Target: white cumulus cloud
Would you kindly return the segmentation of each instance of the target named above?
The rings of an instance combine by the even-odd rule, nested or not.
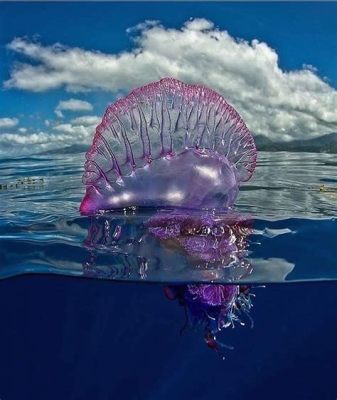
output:
[[[72,111],[91,111],[93,108],[91,104],[89,102],[77,99],[68,99],[70,100],[60,101],[59,103],[55,109],[55,112],[58,117],[63,118],[63,113],[61,112],[65,110]]]
[[[85,115],[86,116],[82,116],[72,119],[71,122],[72,125],[79,125],[88,126],[97,125],[101,122],[102,118],[97,116]]]
[[[253,132],[267,135],[274,140],[283,140],[309,138],[337,130],[337,90],[319,76],[314,66],[305,65],[299,70],[285,71],[280,68],[278,52],[267,43],[256,40],[249,41],[235,38],[226,31],[215,28],[212,22],[205,19],[195,19],[186,22],[180,29],[167,28],[154,21],[147,21],[128,31],[133,37],[134,44],[133,49],[116,54],[107,54],[102,52],[57,44],[48,46],[22,38],[15,38],[7,47],[14,52],[26,58],[26,63],[17,64],[12,70],[9,79],[4,84],[6,88],[15,88],[38,92],[59,88],[74,92],[93,90],[106,90],[116,94],[167,76],[175,77],[189,83],[199,83],[204,84],[218,91],[237,109]]]
[[[19,121],[17,118],[13,118],[3,117],[5,118],[0,118],[0,129],[6,129],[14,127],[17,125],[18,125]]]
[[[102,120],[94,116],[83,116],[64,123],[49,123],[48,130],[42,131],[33,131],[23,127],[13,131],[0,133],[0,157],[13,156],[18,156],[36,154],[49,150],[62,148],[76,144],[89,146],[92,140],[97,124]]]

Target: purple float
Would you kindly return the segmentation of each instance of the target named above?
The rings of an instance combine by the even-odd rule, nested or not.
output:
[[[97,128],[93,143],[86,155],[85,172],[82,180],[86,186],[86,192],[80,207],[81,213],[87,215],[94,214],[99,211],[117,209],[133,206],[144,207],[179,207],[193,209],[210,209],[225,210],[233,204],[238,193],[241,182],[249,180],[254,170],[256,162],[256,149],[252,135],[239,115],[223,97],[211,89],[198,85],[190,85],[171,78],[166,78],[134,90],[126,97],[109,106],[101,123]]]

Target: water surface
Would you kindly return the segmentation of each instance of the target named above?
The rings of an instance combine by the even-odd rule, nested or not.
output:
[[[251,181],[242,186],[233,212],[245,229],[233,229],[234,221],[228,222],[227,215],[215,215],[222,228],[229,232],[229,239],[240,245],[222,252],[221,256],[208,261],[194,254],[181,244],[181,240],[169,241],[159,240],[149,232],[148,221],[158,214],[170,210],[128,209],[93,217],[80,216],[78,208],[85,189],[81,182],[84,154],[41,155],[18,159],[4,159],[0,161],[1,184],[0,201],[0,277],[4,278],[25,273],[49,273],[119,280],[162,282],[176,282],[255,283],[328,280],[337,280],[337,249],[334,238],[337,234],[337,199],[336,156],[329,154],[269,152],[260,152],[256,172]],[[193,234],[196,241],[213,239],[212,245],[217,246],[218,239],[200,231]]]

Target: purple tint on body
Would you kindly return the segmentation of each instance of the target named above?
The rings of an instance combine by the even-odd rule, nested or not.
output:
[[[219,214],[204,211],[203,213],[184,210],[184,212],[178,211],[171,212],[159,212],[150,218],[145,224],[151,234],[162,242],[166,243],[171,247],[182,248],[193,259],[211,263],[221,262],[223,266],[229,266],[240,260],[244,263],[243,259],[246,255],[247,237],[252,231],[252,220],[248,217],[233,213]]]
[[[204,331],[204,339],[208,347],[223,356],[225,348],[233,349],[218,341],[217,334],[223,329],[230,326],[234,327],[236,323],[244,326],[243,318],[247,317],[252,326],[253,323],[249,313],[252,307],[250,287],[243,285],[202,284],[191,284],[187,285],[167,286],[164,289],[164,293],[169,300],[178,300],[180,305],[185,308],[186,321],[182,331],[189,325],[192,327],[199,326],[203,327]]]
[[[239,115],[222,97],[214,91],[203,86],[186,84],[170,77],[134,90],[126,97],[108,107],[101,124],[97,127],[92,146],[86,155],[85,171],[83,179],[87,189],[79,210],[84,214],[93,214],[101,210],[109,210],[132,206],[147,207],[172,207],[226,209],[234,203],[241,182],[250,179],[256,165],[256,148],[251,134]]]
[[[181,209],[170,210],[166,209],[156,209],[136,212],[132,210],[120,212],[107,213],[101,216],[97,215],[91,218],[85,245],[90,251],[85,265],[86,275],[106,277],[110,279],[139,280],[174,282],[236,282],[252,273],[252,267],[248,259],[249,236],[252,232],[252,226],[253,222],[250,216],[232,212],[220,213],[205,210],[201,211]]]
[[[211,306],[229,306],[233,301],[238,290],[236,285],[230,285],[196,284],[187,285],[187,291],[185,297],[188,300],[193,302],[198,301],[199,303]]]

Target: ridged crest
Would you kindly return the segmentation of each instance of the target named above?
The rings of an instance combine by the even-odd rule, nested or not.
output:
[[[137,169],[146,167],[156,160],[163,158],[170,159],[183,152],[187,149],[204,149],[226,159],[233,168],[238,184],[249,179],[254,171],[256,160],[256,148],[251,134],[243,121],[233,107],[228,104],[225,99],[214,91],[203,86],[195,85],[189,85],[171,78],[166,78],[159,81],[134,90],[126,97],[109,106],[104,116],[101,124],[97,127],[92,146],[86,155],[85,172],[82,179],[90,193],[93,189],[103,196],[105,191],[111,192],[112,185],[121,183],[126,176],[132,176]]]

